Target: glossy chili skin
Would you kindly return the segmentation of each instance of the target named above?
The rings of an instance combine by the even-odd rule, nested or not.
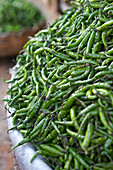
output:
[[[113,159],[112,150],[113,145],[112,141],[113,125],[113,56],[113,31],[112,27],[113,23],[112,3],[108,0],[94,1],[77,0],[77,2],[71,2],[74,9],[69,9],[58,19],[50,26],[46,29],[40,31],[33,37],[27,43],[17,59],[16,74],[14,78],[8,81],[4,81],[13,85],[7,90],[10,99],[4,99],[8,102],[6,107],[12,107],[16,111],[12,114],[14,127],[8,131],[18,129],[23,135],[23,140],[16,147],[28,142],[30,142],[37,150],[31,161],[40,154],[53,169],[98,169],[111,168]]]

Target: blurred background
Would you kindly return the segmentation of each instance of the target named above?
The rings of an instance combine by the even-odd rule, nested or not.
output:
[[[1,99],[5,97],[8,86],[7,84],[3,82],[3,76],[6,80],[10,79],[9,68],[12,68],[16,63],[16,57],[19,53],[26,41],[28,41],[28,37],[33,35],[41,29],[53,23],[59,16],[61,14],[67,9],[70,8],[70,0],[0,0],[0,166],[0,170],[19,170],[18,166],[16,163],[15,158],[13,153],[7,153],[10,149],[11,144],[7,133],[7,126],[6,111],[4,107],[4,103]],[[27,3],[28,1],[32,3],[33,7]],[[35,23],[31,23],[32,20]]]

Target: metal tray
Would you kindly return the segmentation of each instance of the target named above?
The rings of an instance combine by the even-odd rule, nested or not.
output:
[[[23,145],[18,147],[14,150],[14,152],[18,166],[19,166],[20,170],[53,170],[42,160],[40,155],[34,159],[32,163],[30,163],[30,160],[35,153],[35,149],[33,148],[31,144],[27,143]],[[13,147],[17,145],[23,138],[22,134],[18,131],[17,130],[13,130],[9,132],[9,137],[12,143]],[[12,128],[13,126],[12,121],[12,117],[11,117],[7,119],[8,123],[8,129]],[[10,116],[9,112],[7,112],[7,116]]]
[[[53,170],[49,167],[50,166],[46,164],[42,158],[41,155],[37,156],[33,161],[31,164],[30,161],[32,157],[35,153],[36,150],[35,149],[30,143],[27,143],[23,145],[18,147],[15,149],[13,151],[16,158],[16,161],[20,169],[21,170]],[[13,147],[17,145],[22,139],[23,141],[23,137],[21,133],[17,130],[13,130],[9,131],[9,139],[10,139],[13,146]],[[12,117],[8,118],[7,119],[8,125],[8,129],[12,128],[13,126],[12,121]],[[10,73],[12,77],[15,75],[15,72],[17,65],[15,66],[11,69],[10,68]],[[15,110],[11,108],[10,107],[10,111],[11,113]],[[7,110],[7,117],[11,116],[10,115],[10,114]]]

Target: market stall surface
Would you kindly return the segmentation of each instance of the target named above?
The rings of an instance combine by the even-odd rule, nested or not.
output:
[[[3,120],[6,116],[6,112],[4,107],[4,103],[1,99],[3,99],[6,93],[6,91],[8,87],[8,85],[3,82],[3,76],[6,80],[10,79],[9,68],[13,67],[14,63],[15,64],[12,58],[7,58],[9,59],[0,59],[0,165],[0,170],[12,170],[14,169],[13,165],[12,154],[7,152],[10,150],[10,141],[8,137],[7,130],[7,119]]]

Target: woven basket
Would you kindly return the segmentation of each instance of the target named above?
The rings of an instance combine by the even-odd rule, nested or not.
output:
[[[13,56],[15,56],[19,54],[19,52],[22,48],[25,43],[29,40],[29,36],[34,36],[34,34],[35,34],[46,25],[45,21],[44,21],[40,23],[38,27],[35,26],[30,29],[31,28],[24,28],[19,32],[3,33],[0,34],[0,58],[8,57]]]

